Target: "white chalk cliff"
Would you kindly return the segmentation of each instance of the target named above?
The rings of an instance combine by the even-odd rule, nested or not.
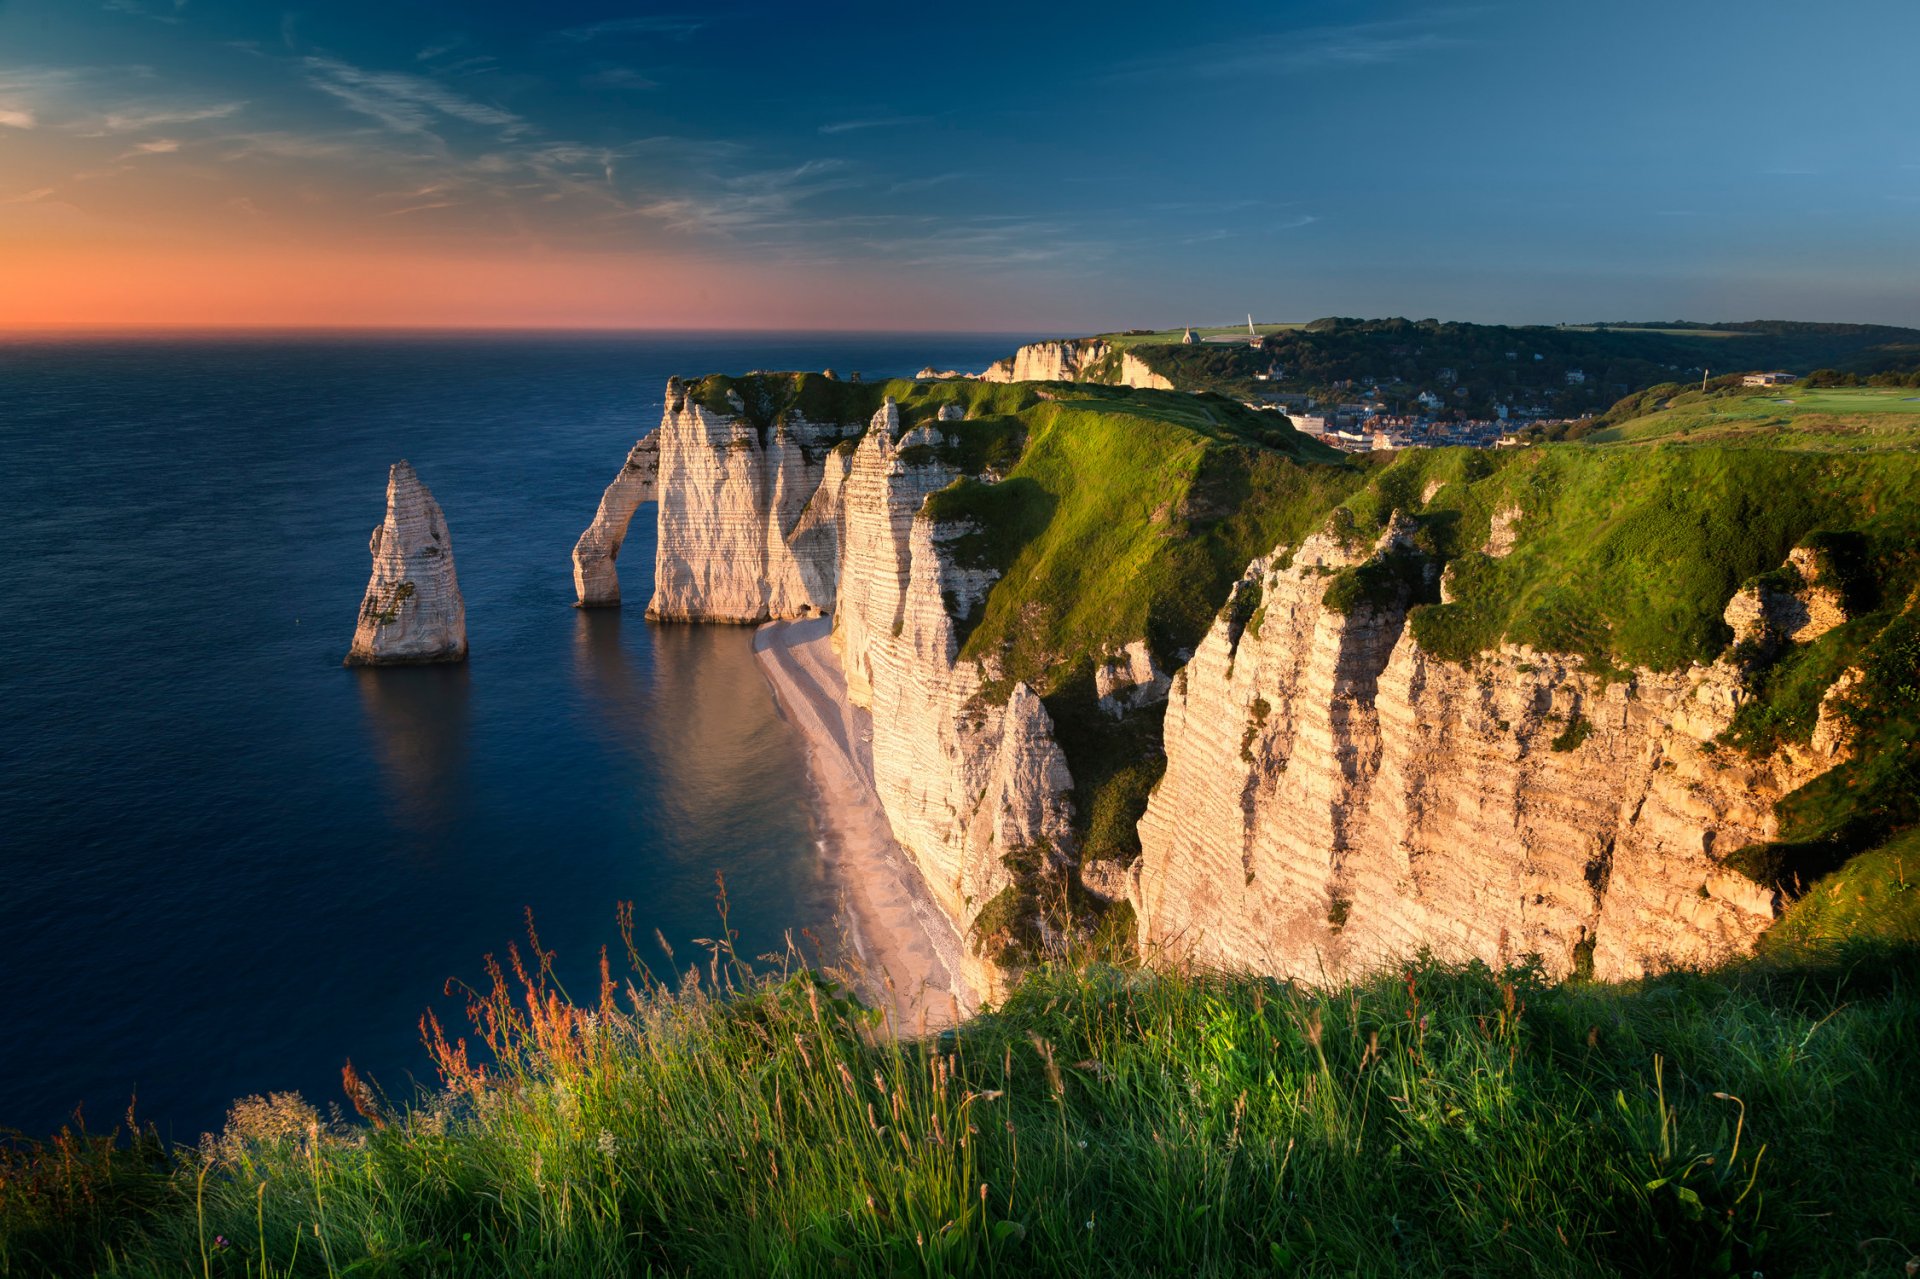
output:
[[[1123,351],[1116,370],[1107,367],[1115,348],[1100,338],[1077,339],[1044,341],[1019,347],[1013,356],[992,363],[981,376],[984,381],[1005,383],[1035,381],[1094,381],[1137,388],[1175,390],[1171,380],[1155,372],[1133,351]]]
[[[1732,662],[1602,681],[1568,657],[1504,647],[1464,665],[1435,658],[1414,640],[1404,601],[1364,602],[1341,614],[1322,600],[1334,571],[1403,547],[1408,525],[1397,521],[1376,546],[1349,549],[1328,533],[1256,560],[1189,662],[1169,678],[1141,644],[1097,663],[1096,692],[1113,712],[1166,699],[1165,770],[1139,826],[1143,853],[1133,865],[1086,867],[1081,881],[1099,896],[1131,901],[1148,951],[1314,979],[1370,968],[1421,948],[1494,962],[1537,954],[1549,970],[1622,977],[1673,962],[1705,962],[1745,951],[1775,915],[1774,894],[1725,865],[1728,853],[1774,835],[1773,800],[1839,760],[1847,743],[1826,715],[1813,743],[1762,762],[1712,747],[1742,696]],[[960,474],[945,429],[957,406],[905,423],[891,399],[867,423],[813,422],[789,409],[755,424],[737,398],[721,409],[672,381],[660,427],[634,449],[574,555],[583,604],[607,599],[613,556],[635,507],[652,494],[660,504],[653,617],[750,622],[828,613],[850,696],[872,712],[875,785],[893,833],[963,931],[1014,881],[1009,854],[1073,865],[1071,778],[1046,709],[1032,690],[960,655],[960,628],[982,608],[996,577],[962,553],[971,525],[930,519],[926,501]],[[1490,553],[1504,553],[1525,530],[1503,512]],[[1023,371],[1061,372],[1067,353],[1033,354]],[[985,990],[995,977],[984,961],[970,977]]]
[[[347,660],[348,665],[410,664],[461,661],[467,656],[465,612],[456,577],[451,539],[442,510],[408,462],[402,459],[390,468],[385,520],[370,533],[372,572],[359,614],[358,625]]]
[[[1677,963],[1708,963],[1746,952],[1776,914],[1773,893],[1723,864],[1727,853],[1775,836],[1774,800],[1837,762],[1844,747],[1830,731],[1815,744],[1760,762],[1712,745],[1739,704],[1740,674],[1729,662],[1604,681],[1566,657],[1507,646],[1466,666],[1432,657],[1414,639],[1403,602],[1362,603],[1343,615],[1322,602],[1333,571],[1394,550],[1391,530],[1377,547],[1350,551],[1328,533],[1256,561],[1172,688],[1164,732],[1168,766],[1139,827],[1143,849],[1129,886],[1146,947],[1200,960],[1312,980],[1364,972],[1425,947],[1446,958],[1505,962],[1536,954],[1549,972],[1621,979]]]

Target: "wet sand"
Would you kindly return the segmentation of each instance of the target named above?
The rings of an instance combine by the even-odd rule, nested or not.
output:
[[[870,716],[849,701],[827,617],[765,624],[755,634],[754,651],[782,714],[802,735],[818,800],[817,821],[828,866],[844,896],[850,937],[873,988],[870,993],[886,1005],[894,1028],[904,1036],[945,1027],[977,1004],[962,975],[960,934],[932,897],[907,853],[895,841],[874,787]]]

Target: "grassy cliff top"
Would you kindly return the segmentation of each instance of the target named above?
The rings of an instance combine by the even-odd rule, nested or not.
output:
[[[1859,452],[1920,449],[1920,392],[1912,388],[1808,388],[1792,386],[1725,392],[1656,388],[1609,413],[1610,424],[1586,438],[1593,443],[1647,444],[1661,441],[1830,452]]]
[[[0,1274],[310,1276],[1366,1274],[1587,1275],[1901,1274],[1920,1245],[1911,1174],[1920,1163],[1920,1093],[1911,1084],[1911,1049],[1920,1024],[1912,950],[1747,966],[1617,987],[1544,984],[1535,972],[1417,963],[1324,993],[1262,979],[1079,966],[1034,973],[1001,1006],[943,1035],[901,1042],[829,980],[804,971],[756,977],[723,953],[675,992],[641,977],[575,1005],[556,989],[538,944],[527,965],[480,983],[470,999],[471,1041],[425,1026],[440,1081],[387,1097],[348,1071],[346,1099],[366,1118],[347,1123],[291,1093],[237,1101],[227,1127],[198,1147],[169,1148],[151,1127],[0,1149]]]

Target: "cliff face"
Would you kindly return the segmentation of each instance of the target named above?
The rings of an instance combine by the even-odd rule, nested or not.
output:
[[[635,445],[573,553],[576,588],[583,607],[620,602],[614,561],[634,511],[644,502],[656,499],[660,508],[655,590],[646,613],[658,619],[751,622],[807,615],[830,606],[838,567],[831,539],[808,535],[819,530],[818,519],[802,530],[802,517],[828,471],[830,452],[849,435],[842,424],[812,422],[798,412],[756,425],[736,395],[724,411],[696,402],[686,382],[670,379],[661,425]]]
[[[1562,657],[1507,646],[1466,666],[1437,659],[1419,648],[1400,599],[1362,601],[1343,614],[1327,606],[1328,571],[1393,552],[1393,528],[1375,548],[1349,551],[1329,535],[1309,537],[1282,567],[1279,554],[1257,561],[1173,687],[1164,731],[1168,770],[1146,811],[1131,889],[1145,946],[1310,980],[1363,971],[1427,945],[1445,957],[1504,961],[1535,953],[1555,975],[1584,969],[1609,980],[1676,963],[1705,963],[1745,952],[1774,916],[1773,894],[1721,863],[1729,852],[1774,835],[1773,801],[1837,761],[1835,743],[1756,764],[1710,743],[1731,722],[1741,679],[1729,663],[1603,682]]]
[[[1172,380],[1152,370],[1134,351],[1121,351],[1117,365],[1111,358],[1115,348],[1099,338],[1039,342],[1018,348],[1013,356],[993,363],[981,376],[984,381],[1003,383],[1034,381],[1091,381],[1145,389],[1176,390]]]
[[[440,507],[407,461],[399,461],[390,468],[385,519],[369,536],[372,570],[348,658],[348,665],[412,664],[461,661],[467,656],[464,604],[457,584],[450,533]]]
[[[1078,381],[1084,372],[1108,356],[1112,348],[1099,338],[1041,341],[1020,347],[1011,358],[994,362],[981,376],[989,382]]]
[[[960,660],[955,618],[979,607],[995,575],[961,566],[949,552],[953,541],[973,531],[967,524],[937,525],[920,514],[926,498],[963,472],[946,459],[941,424],[959,415],[951,406],[920,426],[904,430],[898,406],[889,398],[860,432],[789,413],[758,429],[743,414],[719,412],[693,401],[687,384],[674,381],[659,428],[636,446],[574,554],[583,604],[611,577],[612,556],[638,503],[657,492],[660,537],[650,617],[751,623],[828,612],[851,699],[872,711],[874,782],[893,831],[962,932],[1010,882],[1005,854],[1044,842],[1063,858],[1071,853],[1069,774],[1041,700],[1022,683],[995,699],[981,695],[986,678],[975,662]],[[977,960],[970,983],[990,991],[996,974]],[[657,480],[648,475],[649,457],[657,457]]]

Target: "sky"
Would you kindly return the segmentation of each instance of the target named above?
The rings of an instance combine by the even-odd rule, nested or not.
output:
[[[1495,1],[1455,6],[1345,0],[1129,4],[847,4],[720,0],[668,6],[586,0],[0,0],[0,327],[201,325],[912,329],[1086,332],[1125,327],[1387,315],[1507,322],[1785,318],[1920,324],[1920,96],[1913,89],[1920,6],[1912,0]]]

